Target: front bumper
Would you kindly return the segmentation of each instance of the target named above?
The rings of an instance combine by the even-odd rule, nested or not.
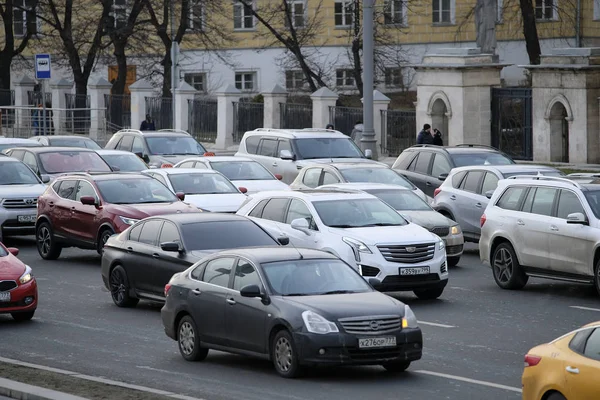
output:
[[[35,234],[35,226],[37,215],[37,208],[25,208],[7,209],[0,206],[0,227],[2,236],[31,235]],[[24,216],[33,217],[32,218],[31,222],[19,222],[19,217]]]
[[[9,291],[11,297],[9,302],[0,302],[0,314],[5,313],[24,312],[33,311],[37,308],[38,298],[38,292],[35,278],[25,284],[20,284],[15,288]],[[34,298],[28,302],[25,300],[28,299]]]
[[[419,360],[422,355],[422,334],[420,328],[411,328],[374,336],[360,336],[343,332],[323,335],[304,332],[295,332],[294,336],[300,364],[309,366],[320,365],[376,365],[393,362],[414,361]],[[396,347],[359,349],[358,338],[381,337],[388,336],[396,336]],[[320,354],[320,350],[324,350],[324,354]]]
[[[449,235],[442,238],[444,241],[446,247],[446,251],[447,257],[459,257],[463,254],[464,242],[464,238],[462,233],[454,235]]]

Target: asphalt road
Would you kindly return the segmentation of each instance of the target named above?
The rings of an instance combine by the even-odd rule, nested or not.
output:
[[[160,319],[160,307],[143,301],[136,309],[122,309],[115,307],[101,283],[99,257],[93,252],[68,249],[58,261],[41,261],[31,240],[17,239],[6,243],[21,248],[20,257],[33,268],[40,290],[40,305],[32,323],[15,324],[9,316],[0,316],[0,355],[6,357],[150,387],[210,400],[229,399],[354,399],[365,398],[392,399],[518,399],[524,354],[533,346],[548,341],[584,324],[600,319],[600,300],[590,287],[532,279],[524,291],[503,291],[495,285],[489,269],[480,265],[478,257],[474,251],[464,257],[459,267],[450,270],[450,282],[442,298],[436,301],[419,301],[410,292],[397,295],[414,309],[424,334],[424,355],[421,361],[413,363],[406,374],[393,376],[378,367],[359,367],[317,370],[300,380],[286,380],[278,377],[268,362],[212,351],[204,363],[186,363],[179,355],[176,344],[164,335]],[[572,307],[588,307],[596,311]]]

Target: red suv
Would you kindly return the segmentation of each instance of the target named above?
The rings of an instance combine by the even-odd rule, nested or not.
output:
[[[183,194],[175,195],[165,186],[151,177],[140,174],[123,174],[113,173],[93,175],[83,173],[64,176],[56,179],[39,198],[36,226],[36,239],[38,251],[41,257],[48,260],[58,259],[63,247],[77,247],[85,249],[96,249],[100,254],[107,239],[112,235],[123,231],[140,220],[150,216],[188,212],[202,212],[199,209],[182,202]]]
[[[6,313],[10,313],[16,321],[25,321],[29,320],[33,317],[37,307],[38,295],[37,284],[30,267],[26,265],[17,258],[18,253],[18,249],[14,248],[7,248],[0,242],[0,314]]]

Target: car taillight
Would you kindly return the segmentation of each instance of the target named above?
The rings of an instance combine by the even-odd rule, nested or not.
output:
[[[524,360],[524,366],[527,367],[535,366],[539,364],[542,358],[541,357],[528,354],[526,354]]]
[[[487,215],[483,214],[480,219],[480,227],[483,227],[484,223],[485,225],[486,220],[486,216]]]
[[[441,190],[440,188],[436,188],[434,191],[434,197],[438,195],[441,191]]]
[[[165,297],[167,297],[168,293],[172,286],[170,283],[168,283],[165,285],[164,292]]]

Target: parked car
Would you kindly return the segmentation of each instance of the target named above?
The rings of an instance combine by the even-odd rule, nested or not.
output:
[[[405,219],[422,227],[439,236],[444,240],[448,263],[451,268],[457,265],[463,252],[464,240],[460,226],[454,221],[445,217],[431,208],[428,203],[409,189],[395,185],[390,185],[371,183],[343,183],[341,184],[327,185],[319,187],[318,189],[324,189],[359,190],[370,194],[377,197],[389,205],[402,215]]]
[[[96,151],[105,162],[110,166],[113,171],[128,172],[140,172],[150,168],[137,156],[130,152],[119,150],[108,150],[102,149]]]
[[[36,141],[28,139],[16,138],[10,138],[0,137],[0,153],[4,153],[8,149],[15,147],[41,147],[42,145]]]
[[[66,147],[85,148],[95,150],[101,149],[101,146],[95,141],[91,138],[79,135],[44,135],[42,136],[35,136],[31,137],[31,140],[34,140],[44,146],[61,147]]]
[[[503,165],[514,164],[513,160],[507,155],[492,147],[479,145],[461,145],[450,147],[445,147],[430,145],[415,145],[404,150],[398,157],[392,167],[405,176],[428,196],[433,197],[436,190],[446,178],[453,168],[474,165]]]
[[[445,246],[443,241],[436,235],[417,225],[408,222],[388,205],[370,194],[353,191],[329,190],[314,190],[310,191],[266,192],[253,195],[249,201],[240,208],[238,214],[252,218],[274,236],[286,235],[294,246],[317,249],[327,251],[339,257],[366,277],[375,277],[382,282],[378,287],[381,291],[413,291],[419,298],[430,299],[440,297],[448,281]]]
[[[160,313],[167,336],[177,341],[182,358],[189,361],[205,360],[210,349],[255,356],[271,360],[276,370],[283,378],[297,377],[305,366],[334,365],[380,365],[392,372],[402,372],[422,356],[422,335],[415,316],[410,307],[393,298],[377,292],[349,266],[331,254],[315,250],[284,248],[268,249],[256,248],[225,251],[207,257],[180,274],[176,274],[165,287],[166,302]]]
[[[57,147],[45,147],[21,148],[13,148],[6,151],[6,154],[21,161],[29,167],[46,183],[58,176],[70,173],[78,172],[99,173],[106,173],[112,171],[110,167],[94,150],[79,148]]]
[[[572,173],[567,175],[566,178],[576,181],[580,183],[592,183],[596,181],[600,181],[600,172],[596,173]]]
[[[124,307],[135,306],[141,298],[156,301],[164,301],[164,287],[175,273],[181,272],[202,258],[219,250],[243,247],[257,247],[275,246],[289,243],[288,238],[274,238],[258,225],[245,217],[230,214],[208,213],[197,213],[193,214],[174,214],[147,218],[137,223],[120,234],[112,236],[106,242],[102,256],[102,276],[105,287],[110,290],[112,299],[117,306]]]
[[[203,155],[207,150],[199,143],[187,132],[169,129],[151,132],[147,131],[143,132],[135,129],[123,129],[114,134],[106,145],[105,149],[113,149],[131,152],[137,155],[147,164],[152,168],[167,167],[171,167],[178,162],[195,155]]]
[[[181,193],[185,194],[186,202],[204,210],[215,212],[224,212],[235,213],[246,200],[245,188],[238,188],[222,174],[214,170],[187,168],[170,168],[166,169],[152,169],[144,171],[145,174],[156,179],[169,188],[174,193]]]
[[[403,176],[385,165],[341,162],[310,165],[302,169],[290,187],[295,190],[313,189],[319,186],[341,183],[376,183],[397,185],[411,190],[425,201],[427,201],[425,194],[408,180]]]
[[[44,191],[46,187],[36,175],[25,164],[11,157],[0,157],[0,243],[5,237],[16,235],[27,235],[35,233],[35,224],[37,212],[37,199]]]
[[[597,379],[600,374],[600,321],[588,324],[581,328],[572,331],[548,343],[534,347],[525,356],[524,369],[522,377],[522,400],[540,400],[593,399],[597,398],[600,391],[600,380]]]
[[[299,170],[310,163],[321,162],[326,163],[339,161],[376,163],[370,159],[370,154],[364,155],[352,140],[341,132],[323,129],[270,129],[260,128],[255,130],[246,132],[242,137],[238,152],[234,155],[252,159],[260,163],[274,174],[278,174],[283,177],[282,181],[288,184],[292,183],[298,174]]]
[[[179,213],[202,212],[196,208],[182,202],[183,196],[179,198],[164,186],[150,177],[140,174],[127,174],[110,173],[94,175],[85,174],[69,175],[56,179],[38,199],[38,210],[36,226],[37,249],[43,259],[52,260],[57,259],[64,247],[77,247],[85,249],[95,249],[101,254],[104,245],[110,236],[123,231],[143,218],[155,215]]]
[[[565,178],[541,176],[516,176],[500,181],[481,219],[481,238],[479,244],[480,258],[486,265],[491,265],[493,276],[498,286],[504,289],[520,289],[525,286],[530,276],[590,284],[600,293],[600,184],[580,184]]]
[[[35,313],[38,302],[38,294],[36,281],[32,273],[32,269],[17,258],[19,251],[15,248],[7,248],[0,242],[0,314],[9,312],[15,321],[26,321],[32,319]]]
[[[289,186],[280,181],[283,177],[280,175],[274,175],[261,164],[253,160],[241,157],[221,156],[211,156],[207,157],[197,157],[186,159],[176,164],[174,168],[187,168],[212,169],[221,173],[226,177],[237,187],[245,187],[249,194],[262,191],[275,190],[289,190]]]
[[[453,169],[439,188],[435,189],[432,205],[435,210],[460,224],[466,240],[470,242],[478,242],[480,235],[480,219],[499,180],[518,175],[564,176],[562,172],[552,167],[536,165],[513,164],[496,166],[487,165],[461,167]]]

